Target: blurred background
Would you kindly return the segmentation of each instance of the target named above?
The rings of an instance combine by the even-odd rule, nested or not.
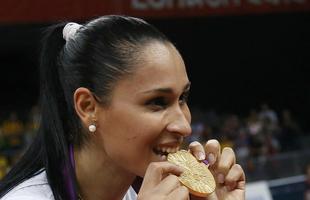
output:
[[[117,0],[113,1],[103,0],[58,0],[50,1],[28,0],[5,0],[0,2],[0,83],[1,87],[0,110],[0,180],[18,159],[31,142],[40,121],[40,112],[38,108],[39,83],[38,68],[39,43],[42,32],[48,25],[64,20],[82,22],[97,16],[109,14],[124,14],[143,18],[165,33],[175,44],[184,58],[192,85],[189,101],[193,118],[192,124],[193,132],[186,142],[197,140],[203,142],[211,138],[219,139],[223,147],[230,146],[236,151],[238,161],[243,167],[246,173],[248,184],[247,199],[293,199],[299,200],[310,199],[310,125],[309,121],[310,109],[310,81],[307,69],[310,65],[310,0],[304,0]]]

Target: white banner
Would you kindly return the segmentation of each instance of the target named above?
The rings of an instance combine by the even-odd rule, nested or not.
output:
[[[246,185],[246,200],[271,200],[273,199],[271,193],[269,189],[268,184],[266,181],[261,181],[257,182],[249,183]]]

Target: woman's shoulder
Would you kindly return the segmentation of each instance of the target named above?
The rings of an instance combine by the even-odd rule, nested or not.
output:
[[[3,200],[50,200],[54,200],[54,198],[50,187],[47,181],[46,173],[43,169],[43,171],[39,173],[31,178],[27,180],[26,180],[15,187],[4,196],[0,199]]]

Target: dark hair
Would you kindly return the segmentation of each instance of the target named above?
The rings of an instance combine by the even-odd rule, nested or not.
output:
[[[132,73],[135,65],[140,63],[139,54],[141,54],[144,46],[149,43],[154,42],[168,43],[169,41],[164,35],[151,25],[140,19],[131,17],[124,16],[108,15],[90,21],[79,28],[73,38],[66,42],[63,38],[63,29],[66,23],[57,24],[48,28],[43,39],[40,63],[40,97],[42,118],[38,133],[32,144],[20,160],[11,170],[5,178],[1,181],[0,190],[0,197],[3,196],[15,186],[25,180],[39,173],[42,168],[46,170],[48,180],[55,198],[57,200],[69,199],[65,181],[62,177],[64,176],[64,170],[68,169],[70,179],[76,184],[74,170],[70,163],[68,149],[69,144],[73,144],[79,148],[87,141],[87,134],[83,130],[81,123],[74,109],[73,100],[73,95],[75,90],[80,87],[86,87],[97,97],[103,105],[108,105],[110,100],[110,95],[116,82],[121,78]]]

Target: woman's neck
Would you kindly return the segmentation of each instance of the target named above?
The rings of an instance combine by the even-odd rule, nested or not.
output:
[[[75,169],[79,188],[79,192],[83,200],[99,200],[106,199],[121,200],[126,193],[132,182],[134,181],[135,177],[134,175],[129,173],[122,169],[118,166],[114,165],[112,161],[108,158],[104,152],[96,150],[96,148],[88,146],[79,150],[74,150],[75,165]]]

